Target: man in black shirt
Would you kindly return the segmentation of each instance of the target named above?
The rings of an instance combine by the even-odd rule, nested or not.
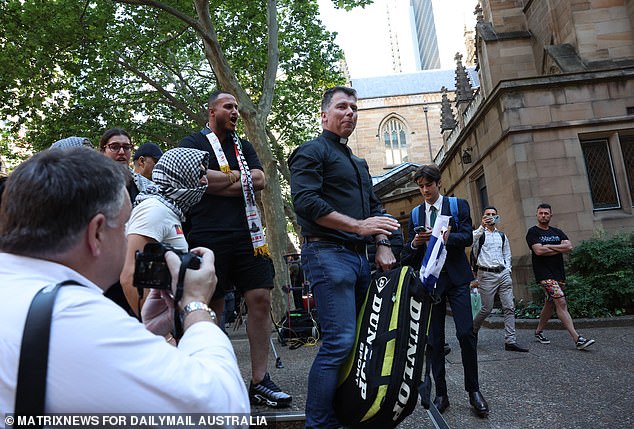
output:
[[[357,117],[356,90],[338,85],[326,91],[322,100],[321,113],[323,132],[319,137],[303,144],[290,157],[291,189],[295,209],[304,239],[301,256],[302,267],[313,292],[322,334],[322,344],[310,370],[306,406],[306,427],[324,429],[341,427],[334,414],[332,403],[337,384],[339,367],[343,364],[354,344],[357,312],[370,281],[370,273],[366,252],[366,238],[373,235],[377,246],[375,262],[383,270],[391,268],[395,261],[388,235],[400,226],[395,219],[383,216],[381,204],[372,189],[372,183],[367,164],[364,160],[353,155],[346,142],[356,126]]]
[[[555,310],[558,317],[575,342],[577,349],[582,350],[594,344],[595,340],[585,338],[577,333],[574,327],[572,319],[568,311],[564,293],[565,281],[563,254],[571,251],[573,247],[571,242],[562,230],[549,226],[552,210],[550,205],[543,203],[537,207],[537,218],[538,224],[529,229],[526,236],[527,243],[532,253],[532,262],[535,278],[545,292],[545,301],[540,316],[538,325],[535,334],[536,340],[543,344],[551,343],[543,334],[543,329]]]
[[[290,406],[292,398],[278,387],[270,378],[267,368],[271,327],[270,312],[271,302],[270,291],[273,287],[273,266],[268,254],[254,192],[263,189],[265,185],[265,174],[253,146],[248,141],[237,138],[236,125],[239,117],[237,101],[234,96],[222,91],[216,91],[209,96],[209,121],[204,129],[185,138],[180,142],[181,146],[210,152],[209,168],[207,172],[208,187],[200,202],[192,208],[189,214],[190,229],[187,238],[190,248],[204,246],[214,251],[218,285],[210,306],[219,314],[224,314],[224,293],[234,286],[244,296],[248,309],[247,333],[250,346],[252,373],[249,396],[252,403],[278,407]]]

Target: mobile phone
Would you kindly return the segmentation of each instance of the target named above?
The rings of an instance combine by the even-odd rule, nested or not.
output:
[[[417,234],[425,231],[426,228],[423,226],[416,226],[414,229],[414,230]]]

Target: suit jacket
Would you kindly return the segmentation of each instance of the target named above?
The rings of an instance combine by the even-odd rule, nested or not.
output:
[[[452,215],[449,224],[452,227],[446,243],[447,255],[443,270],[447,272],[450,282],[455,285],[459,285],[471,282],[473,279],[473,274],[465,253],[465,248],[471,246],[473,241],[472,232],[473,231],[469,205],[465,199],[458,198],[458,225],[455,225],[455,221]],[[408,238],[407,242],[404,246],[401,258],[403,265],[410,265],[419,270],[427,248],[426,244],[416,249],[411,249],[411,243],[415,235],[414,226],[424,224],[426,219],[425,212],[425,205],[423,201],[419,209],[420,217],[422,222],[414,222],[411,212],[408,227]],[[441,215],[451,216],[450,206],[448,198],[443,196]]]

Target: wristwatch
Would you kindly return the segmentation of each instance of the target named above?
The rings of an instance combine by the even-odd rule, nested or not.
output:
[[[375,246],[381,246],[392,247],[392,246],[389,240],[385,239],[380,239],[382,240],[378,240],[375,244],[377,245]]]
[[[189,314],[195,311],[203,310],[208,312],[212,320],[212,322],[217,323],[217,317],[215,312],[206,304],[200,301],[192,301],[186,305],[180,315],[183,322]]]

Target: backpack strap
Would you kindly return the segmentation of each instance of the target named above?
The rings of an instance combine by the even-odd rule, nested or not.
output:
[[[471,251],[470,260],[471,266],[473,271],[477,273],[477,261],[480,251],[482,247],[485,242],[486,233],[483,231],[482,235],[479,238],[477,246],[473,246]],[[502,251],[503,253],[506,238],[504,232],[497,230],[495,231],[500,235],[502,242]]]
[[[57,294],[61,286],[70,285],[82,285],[74,280],[68,280],[51,287],[45,287],[38,291],[30,305],[24,327],[19,360],[15,405],[15,421],[14,428],[24,427],[18,424],[18,416],[41,416],[45,414],[45,401],[49,344],[52,312]],[[41,424],[34,427],[42,427]]]
[[[420,226],[425,224],[425,219],[421,216],[424,216],[425,211],[420,208],[425,205],[424,204],[423,202],[421,205],[415,206],[411,213],[411,221],[413,222],[413,226],[416,227]]]
[[[477,261],[479,256],[480,250],[485,241],[485,234],[484,230],[482,234],[479,238],[477,245],[472,246],[471,252],[470,255],[470,262],[471,268],[473,272],[477,272]]]
[[[426,203],[422,203],[414,208],[411,213],[411,219],[415,227],[425,224],[425,220],[420,218],[423,216],[420,214],[425,212],[420,208]],[[449,201],[451,214],[454,219],[454,222],[457,228],[459,223],[458,210],[458,199],[455,197],[447,197]]]
[[[448,197],[450,206],[450,210],[451,214],[454,219],[454,222],[457,230],[459,224],[458,209],[458,201],[457,197]]]

